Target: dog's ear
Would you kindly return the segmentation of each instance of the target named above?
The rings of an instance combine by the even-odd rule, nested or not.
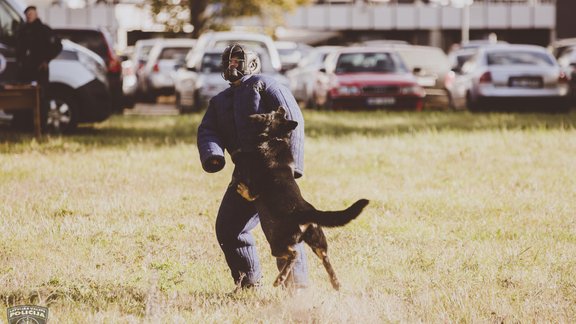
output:
[[[293,130],[298,126],[298,122],[292,120],[288,120],[287,122],[287,126],[289,130]]]
[[[277,110],[277,114],[281,114],[279,115],[285,116],[286,114],[286,110],[283,106],[279,106],[279,108]]]

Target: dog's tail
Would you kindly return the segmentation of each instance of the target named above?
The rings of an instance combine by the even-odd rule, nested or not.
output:
[[[360,199],[348,208],[344,210],[336,211],[328,211],[312,210],[300,213],[298,216],[300,224],[315,223],[321,226],[328,227],[335,227],[342,226],[346,224],[357,217],[368,204],[370,202],[366,199]]]

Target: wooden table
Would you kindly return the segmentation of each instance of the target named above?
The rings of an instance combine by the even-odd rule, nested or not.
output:
[[[40,100],[40,90],[38,85],[28,84],[4,84],[0,86],[0,109],[7,110],[33,110],[33,121],[35,137],[40,140],[42,134],[41,123]]]

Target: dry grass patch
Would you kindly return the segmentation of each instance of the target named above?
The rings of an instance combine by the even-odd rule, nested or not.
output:
[[[576,316],[576,162],[576,115],[432,113],[331,113],[307,111],[306,176],[299,181],[305,197],[320,209],[341,209],[361,197],[372,201],[360,218],[344,228],[328,230],[331,258],[344,288],[340,293],[333,292],[320,262],[309,253],[311,288],[293,297],[270,285],[277,272],[261,231],[256,232],[265,277],[263,290],[232,295],[233,286],[214,234],[214,220],[219,201],[232,171],[230,162],[222,172],[208,175],[201,170],[195,145],[195,130],[201,116],[140,117],[119,115],[96,127],[83,129],[69,137],[51,137],[39,144],[29,135],[0,131],[0,299],[0,317],[5,317],[6,306],[27,303],[48,305],[53,323],[138,323],[161,322],[193,323],[296,322],[300,323],[465,322],[571,322]]]

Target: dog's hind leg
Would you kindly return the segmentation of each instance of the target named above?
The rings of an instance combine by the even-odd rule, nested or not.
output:
[[[280,258],[284,258],[285,260],[283,269],[280,272],[274,282],[273,286],[276,287],[280,285],[283,285],[286,280],[290,274],[297,260],[298,253],[292,246],[288,248],[287,253],[283,256],[279,256]]]
[[[311,247],[314,252],[321,260],[329,276],[332,285],[335,290],[340,290],[340,284],[338,280],[334,270],[329,260],[327,253],[327,242],[324,234],[320,226],[313,224],[309,226],[303,236],[303,240]]]
[[[321,249],[315,249],[314,251],[316,255],[320,258],[321,258],[323,264],[330,278],[331,283],[333,287],[336,291],[340,289],[340,284],[338,280],[334,270],[331,264],[327,255],[326,251]]]

